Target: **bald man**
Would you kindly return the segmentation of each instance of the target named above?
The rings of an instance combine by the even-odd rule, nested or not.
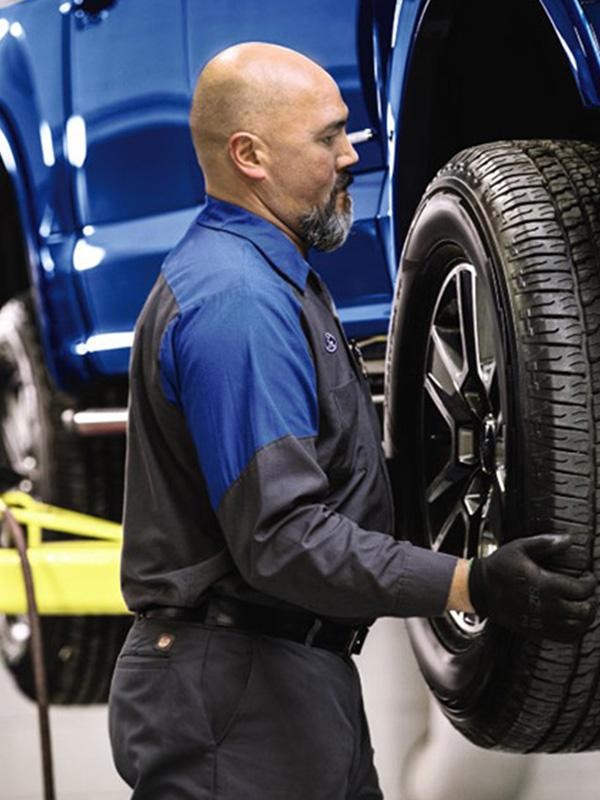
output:
[[[192,135],[206,183],[207,204],[167,260],[137,323],[132,359],[122,579],[125,600],[137,616],[117,664],[110,697],[110,732],[116,766],[138,800],[333,800],[380,797],[357,673],[351,658],[360,648],[370,623],[378,616],[436,616],[448,608],[473,611],[472,601],[496,620],[512,608],[518,625],[525,625],[529,579],[537,590],[532,627],[562,619],[564,592],[543,582],[523,547],[506,546],[488,559],[468,563],[394,539],[392,500],[368,385],[350,352],[327,290],[306,259],[311,246],[328,251],[344,243],[352,221],[349,170],[358,160],[346,134],[347,109],[332,78],[310,59],[279,46],[252,43],[226,49],[203,68],[190,110]],[[569,606],[582,627],[592,617],[580,588]],[[554,537],[541,537],[530,547],[540,556],[567,545]],[[490,586],[503,601],[494,606]]]

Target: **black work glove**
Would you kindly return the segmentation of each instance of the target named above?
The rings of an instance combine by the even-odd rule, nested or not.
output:
[[[472,604],[478,614],[523,635],[567,642],[580,637],[593,621],[596,611],[594,592],[597,581],[589,571],[575,577],[550,571],[549,564],[558,554],[565,554],[574,543],[568,534],[545,534],[529,538],[515,540],[501,547],[488,557],[472,559],[469,576],[469,591]]]

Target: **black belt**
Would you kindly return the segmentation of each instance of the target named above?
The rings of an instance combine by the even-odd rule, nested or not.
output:
[[[227,598],[211,598],[199,607],[152,607],[138,613],[137,617],[178,620],[197,622],[254,633],[292,640],[309,646],[325,649],[344,656],[360,653],[368,631],[368,626],[351,627],[307,614],[296,613],[274,608],[249,604]]]

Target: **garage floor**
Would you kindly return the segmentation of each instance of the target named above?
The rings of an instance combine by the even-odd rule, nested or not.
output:
[[[427,694],[413,661],[403,624],[399,621],[383,620],[376,625],[359,660],[380,774],[386,800],[566,800],[572,796],[580,800],[597,800],[600,796],[600,753],[562,756],[521,757],[487,752],[471,746],[447,727],[445,721],[432,714]],[[51,712],[58,800],[125,800],[130,795],[112,768],[106,733],[106,708],[58,708]],[[41,785],[36,708],[17,694],[4,668],[0,668],[0,800],[41,800]],[[428,726],[435,732],[429,752],[412,747]],[[413,748],[404,773],[408,788],[401,786],[399,769]]]

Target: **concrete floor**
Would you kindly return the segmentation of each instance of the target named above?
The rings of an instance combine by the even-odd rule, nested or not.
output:
[[[451,730],[445,720],[431,708],[427,692],[417,671],[402,622],[384,619],[376,625],[359,660],[380,777],[386,800],[570,800],[600,800],[600,753],[573,755],[524,757],[486,752],[472,746]],[[112,768],[106,732],[106,708],[54,708],[51,712],[58,800],[125,800],[130,794]],[[6,671],[0,667],[0,800],[41,800],[41,785],[36,708],[16,692]],[[424,759],[414,745],[428,731],[432,734],[430,751]]]
[[[51,720],[57,800],[125,800],[131,794],[112,767],[107,736],[107,716],[105,707],[73,708],[51,708]],[[35,705],[22,697],[14,688],[11,678],[4,668],[0,668],[0,794],[1,800],[39,800],[42,796],[41,761],[40,757],[37,712]]]

